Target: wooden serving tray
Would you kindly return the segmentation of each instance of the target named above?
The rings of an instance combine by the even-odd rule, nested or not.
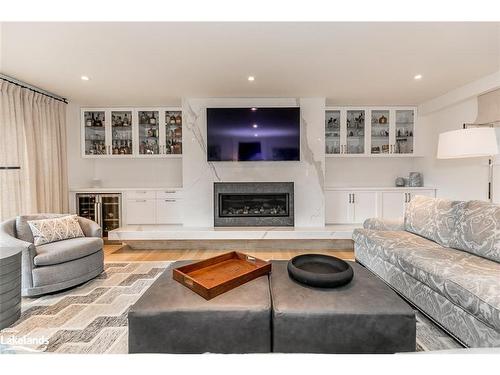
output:
[[[204,298],[210,300],[216,296],[226,292],[256,278],[271,272],[271,263],[247,255],[239,252],[234,251],[228,253],[188,265],[173,269],[173,279],[177,281],[195,292]]]

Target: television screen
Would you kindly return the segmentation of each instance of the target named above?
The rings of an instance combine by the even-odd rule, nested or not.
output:
[[[300,107],[253,108],[207,108],[207,147],[208,161],[300,161]]]

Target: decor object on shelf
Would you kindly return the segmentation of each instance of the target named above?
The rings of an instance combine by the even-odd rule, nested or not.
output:
[[[493,155],[498,154],[498,143],[495,130],[492,126],[496,123],[500,123],[500,121],[483,124],[464,124],[463,129],[445,132],[440,134],[438,144],[437,159],[469,158],[478,157],[488,157],[489,172],[488,177],[488,199],[492,203],[493,181]],[[468,126],[478,126],[469,129]]]
[[[208,300],[237,287],[247,282],[271,272],[271,263],[256,258],[239,252],[234,251],[188,265],[173,269],[173,279],[192,290],[204,298]]]
[[[101,237],[101,229],[97,223],[78,216],[79,224],[85,236],[41,245],[35,247],[33,235],[28,224],[29,220],[54,218],[68,216],[64,214],[37,214],[31,215],[19,216],[0,223],[0,243],[4,246],[18,247],[22,249],[22,295],[28,297],[50,293],[66,289],[83,283],[101,274],[104,268],[103,241]]]
[[[409,174],[408,181],[408,185],[411,187],[423,187],[423,175],[419,172],[410,172]]]
[[[395,181],[395,186],[398,187],[404,187],[406,183],[404,177],[397,177]]]
[[[387,116],[386,118],[383,114],[378,120],[379,124],[387,124]]]
[[[332,288],[342,286],[349,283],[353,277],[353,271],[351,266],[346,262],[341,259],[331,256],[316,254],[306,254],[293,257],[288,263],[287,268],[289,276],[296,281],[305,285],[323,288]]]
[[[356,229],[353,233],[355,256],[356,260],[383,279],[406,298],[468,347],[500,347],[500,285],[498,281],[500,268],[500,250],[496,245],[500,228],[500,206],[485,201],[470,201],[466,202],[415,196],[409,203],[405,212],[405,217],[397,222],[380,219],[369,219],[364,222],[364,229]]]

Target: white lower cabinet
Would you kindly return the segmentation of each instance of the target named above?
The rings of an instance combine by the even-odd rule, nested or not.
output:
[[[144,224],[182,224],[182,206],[181,191],[178,189],[169,189],[165,190],[135,190],[127,191],[124,210],[125,212],[126,224],[139,225]]]
[[[325,191],[325,218],[326,224],[362,224],[367,218],[376,217],[391,219],[403,218],[406,206],[415,195],[422,195],[435,197],[436,193],[436,189],[400,189],[390,188],[386,190],[378,188],[373,190],[367,189],[360,190],[350,189],[343,190],[339,189]]]
[[[165,199],[158,199],[156,207],[156,224],[178,224],[182,223],[182,201],[179,199],[174,199],[169,198]]]
[[[362,223],[366,218],[376,216],[377,210],[377,198],[375,192],[345,191],[326,191],[325,196],[325,216],[327,224],[350,223]]]
[[[127,199],[126,204],[126,220],[127,224],[156,224],[156,199]]]

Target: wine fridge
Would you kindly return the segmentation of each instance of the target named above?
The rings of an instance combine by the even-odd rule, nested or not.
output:
[[[108,232],[121,226],[121,194],[117,193],[78,193],[76,196],[76,200],[77,212],[79,216],[87,218],[94,221],[100,225],[102,229],[103,237],[108,238]]]

